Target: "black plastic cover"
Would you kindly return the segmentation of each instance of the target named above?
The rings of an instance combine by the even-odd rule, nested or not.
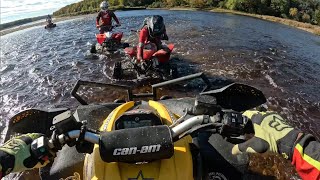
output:
[[[235,83],[233,83],[222,88],[201,93],[200,95],[209,95],[215,97],[218,105],[225,109],[232,109],[236,111],[243,111],[254,108],[263,104],[266,103],[266,99],[263,93],[259,90],[253,87],[247,85]]]
[[[111,131],[112,132],[105,132],[101,134],[100,147],[100,155],[103,161],[108,162],[125,162],[129,163],[138,162],[145,162],[162,159],[166,159],[172,157],[174,153],[174,147],[170,130],[168,126],[162,125],[160,126],[144,127],[127,129]]]
[[[77,130],[81,128],[82,124],[81,122],[77,121],[73,115],[72,116],[71,111],[67,111],[65,112],[60,114],[54,117],[53,121],[53,125],[57,131],[58,134],[62,134],[68,132],[72,130]]]
[[[211,116],[216,114],[217,112],[221,111],[221,107],[218,105],[217,104],[216,98],[212,96],[208,95],[198,95],[195,100],[195,104],[194,107],[192,107],[191,111],[189,110],[190,111],[189,114],[198,115],[209,115]]]
[[[48,111],[37,109],[30,109],[20,112],[11,118],[9,121],[8,131],[6,135],[5,141],[9,140],[11,135],[13,135],[16,133],[24,134],[31,133],[40,133],[44,134],[48,137],[52,135],[51,134],[50,128],[52,125],[53,118],[57,115],[62,113],[68,110],[67,108],[57,108],[55,109],[51,109]]]

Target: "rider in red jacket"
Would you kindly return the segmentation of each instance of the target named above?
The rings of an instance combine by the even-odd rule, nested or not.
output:
[[[158,15],[154,15],[156,16],[149,17],[144,20],[143,26],[140,31],[137,58],[139,60],[141,60],[143,56],[143,48],[144,50],[146,44],[150,43],[154,43],[157,47],[157,50],[161,49],[165,49],[166,51],[166,47],[162,46],[162,44],[161,40],[168,40],[168,37],[166,33],[166,29],[164,24],[163,17]]]
[[[110,31],[112,27],[112,20],[113,18],[116,22],[118,27],[119,25],[120,27],[120,23],[118,19],[114,13],[115,12],[111,12],[113,11],[108,10],[109,5],[108,4],[106,1],[103,1],[100,5],[101,10],[100,11],[97,16],[96,21],[96,27],[99,28],[100,32],[100,34],[102,34],[107,31]],[[99,23],[100,19],[101,19],[102,24]]]

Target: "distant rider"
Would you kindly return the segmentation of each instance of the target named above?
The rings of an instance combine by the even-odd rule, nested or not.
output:
[[[104,34],[103,33],[111,30],[112,28],[112,20],[113,18],[116,22],[118,27],[119,26],[121,25],[118,19],[114,13],[108,9],[109,5],[108,4],[106,1],[103,1],[100,5],[101,10],[100,11],[97,16],[96,21],[96,27],[99,28],[100,34]],[[102,23],[100,25],[100,18]]]
[[[167,47],[163,46],[161,40],[168,40],[168,37],[166,33],[166,26],[165,28],[163,17],[159,15],[155,15],[150,17],[145,18],[144,22],[139,34],[139,40],[137,58],[138,60],[142,60],[143,54],[143,50],[147,44],[152,43],[153,43],[157,46],[157,50],[163,49],[167,51],[168,49]]]
[[[49,14],[46,19],[47,24],[52,24],[52,18]]]
[[[276,152],[280,154],[285,158],[291,161],[292,165],[294,166],[301,177],[306,180],[320,180],[320,143],[316,141],[312,135],[304,133],[288,125],[281,116],[273,112],[247,111],[242,115],[244,115],[251,119],[254,130],[254,136],[246,142],[236,145],[232,145],[228,152],[221,152],[221,154],[231,154],[222,156],[227,159],[233,158],[237,159],[236,154],[247,152],[257,152],[261,153],[267,151]],[[4,145],[0,147],[0,179],[4,176],[12,172],[17,172],[40,167],[45,166],[48,162],[46,158],[42,159],[42,164],[37,159],[33,158],[30,152],[30,145],[34,139],[36,139],[42,135],[40,134],[26,134],[9,140]],[[212,158],[212,163],[208,165],[213,167],[218,160],[211,151],[204,151],[204,160]],[[212,136],[206,141],[211,144],[225,147],[223,144],[224,140],[222,139],[223,142],[219,144],[212,142]],[[223,168],[221,164],[216,164],[218,168]],[[226,175],[230,174],[227,168],[225,174]],[[234,179],[238,179],[241,177],[237,177]]]

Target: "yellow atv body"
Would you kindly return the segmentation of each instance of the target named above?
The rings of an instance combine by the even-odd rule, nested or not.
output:
[[[174,143],[174,155],[169,159],[165,159],[149,162],[126,163],[118,162],[106,163],[100,158],[99,145],[95,145],[94,149],[92,154],[87,154],[85,158],[84,167],[84,179],[127,180],[167,180],[173,179],[180,180],[189,180],[193,179],[193,167],[192,156],[189,145],[193,139],[189,136],[186,137]],[[115,122],[123,113],[135,107],[135,103],[131,101],[119,106],[111,112],[105,120],[100,128],[100,132],[111,131],[115,130]],[[154,101],[149,101],[148,104],[149,108],[153,109],[161,119],[162,123],[169,126],[178,117],[170,112],[165,106],[158,102]]]

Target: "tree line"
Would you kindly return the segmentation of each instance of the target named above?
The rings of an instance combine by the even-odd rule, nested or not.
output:
[[[109,0],[108,2],[113,9],[124,9],[130,7],[151,7],[155,8],[172,7],[190,7],[203,9],[210,8],[222,8],[241,11],[251,13],[264,15],[268,15],[285,18],[293,19],[298,21],[305,22],[317,25],[320,25],[320,0]],[[63,15],[72,15],[93,13],[99,11],[99,6],[102,0],[83,0],[83,1],[69,5],[55,12],[54,15],[60,16]]]

